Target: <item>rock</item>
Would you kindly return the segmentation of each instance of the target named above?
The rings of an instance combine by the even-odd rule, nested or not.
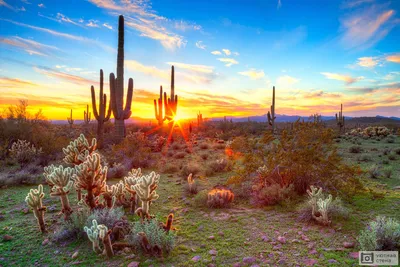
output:
[[[279,244],[279,245],[274,246],[273,249],[274,250],[278,250],[282,248],[282,245]]]
[[[130,262],[127,266],[128,267],[139,267],[140,262],[134,261]]]
[[[350,252],[349,255],[350,258],[357,259],[359,258],[359,252]]]
[[[355,242],[343,242],[344,249],[345,248],[354,248],[355,246]]]
[[[305,235],[303,235],[301,236],[302,240],[303,240],[307,242],[311,240]]]
[[[205,226],[201,225],[198,227],[198,231],[200,231],[204,229],[204,227]]]
[[[280,265],[286,265],[286,261],[284,259],[280,259],[280,261],[279,259],[277,263]]]
[[[215,236],[212,235],[207,238],[210,240],[215,240]]]
[[[218,234],[220,236],[224,236],[224,234],[221,230]]]
[[[205,244],[201,244],[200,247],[201,248],[203,249],[207,247],[206,246]]]
[[[328,262],[329,263],[333,264],[338,263],[335,259],[329,259]]]
[[[49,243],[49,239],[46,238],[42,243],[42,246],[44,246],[48,244]]]
[[[191,261],[196,262],[200,261],[201,257],[202,256],[196,255],[198,256],[194,256],[191,260]]]
[[[22,213],[27,214],[29,213],[29,208],[24,208],[23,210],[22,208]]]
[[[206,266],[208,267],[216,267],[216,265],[211,263]]]
[[[396,186],[391,189],[395,190],[400,190],[400,186]]]
[[[215,256],[218,254],[216,250],[212,249],[214,250],[210,250],[209,253],[210,255]]]
[[[277,241],[283,244],[287,243],[286,242],[286,238],[283,236],[278,236],[277,240],[279,240]]]
[[[3,241],[10,241],[14,238],[11,236],[6,234],[6,235],[3,236]]]
[[[256,258],[254,257],[244,257],[242,261],[243,263],[247,264],[251,264],[256,262]]]
[[[235,267],[240,267],[243,265],[239,262],[234,263],[232,266]]]
[[[307,266],[313,266],[318,263],[318,260],[314,259],[306,259],[305,261],[304,259],[304,264]]]
[[[130,254],[131,253],[131,249],[129,247],[125,247],[123,250],[124,253],[126,254]]]
[[[261,238],[262,241],[267,242],[269,241],[269,237],[265,235],[264,234]]]
[[[261,267],[257,264],[253,264],[253,265],[250,266],[252,267]]]
[[[79,251],[75,251],[72,255],[71,257],[72,259],[76,259],[78,257],[79,253]]]

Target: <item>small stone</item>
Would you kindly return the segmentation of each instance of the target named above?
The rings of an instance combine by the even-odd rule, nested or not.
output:
[[[273,249],[274,250],[278,250],[282,248],[282,245],[279,244],[279,245],[274,246]]]
[[[329,258],[328,263],[334,264],[335,263],[339,263],[334,259],[330,259]]]
[[[191,260],[191,261],[196,262],[200,261],[201,257],[202,256],[196,255],[198,256],[194,256]]]
[[[44,246],[48,244],[49,243],[49,239],[46,238],[42,243],[42,246]]]
[[[71,257],[72,259],[76,259],[78,257],[79,253],[79,251],[75,251],[72,255]]]
[[[29,208],[24,208],[22,211],[22,213],[27,214],[29,213]]]
[[[127,267],[139,267],[140,262],[134,261],[132,262],[130,262]]]
[[[257,264],[253,264],[253,265],[250,266],[252,267],[261,267]]]
[[[302,240],[303,240],[307,242],[311,240],[305,235],[303,235],[301,236]]]
[[[311,251],[310,249],[309,254],[313,255],[319,253],[314,249],[312,250]]]
[[[349,255],[350,258],[357,259],[359,258],[359,252],[350,252]]]
[[[6,234],[6,235],[3,236],[3,241],[10,241],[14,238],[11,236]]]
[[[234,263],[232,266],[235,267],[240,267],[243,265],[239,262]]]
[[[262,241],[267,242],[269,241],[269,237],[265,235],[264,234],[261,238]]]
[[[205,244],[201,244],[200,247],[201,248],[203,249],[207,247],[206,246]]]
[[[277,240],[279,240],[277,241],[283,244],[287,243],[286,242],[286,238],[283,236],[278,236]]]
[[[306,259],[305,261],[304,259],[304,264],[307,266],[313,266],[318,263],[318,260],[314,259]]]
[[[218,234],[220,236],[224,236],[224,234],[221,230]]]
[[[201,225],[198,227],[198,231],[200,231],[204,229],[204,227],[205,226]]]
[[[355,242],[343,242],[343,246],[346,248],[354,248],[355,246]]]
[[[280,265],[286,265],[286,261],[284,259],[280,259],[280,261],[279,259],[277,263]]]
[[[206,266],[208,267],[216,267],[216,265],[211,263]]]
[[[242,261],[243,263],[247,264],[251,264],[256,262],[256,258],[254,257],[244,257]]]
[[[214,250],[210,250],[209,253],[210,255],[215,256],[217,255],[217,251],[213,249]]]
[[[212,235],[207,238],[210,240],[215,240],[215,236]]]

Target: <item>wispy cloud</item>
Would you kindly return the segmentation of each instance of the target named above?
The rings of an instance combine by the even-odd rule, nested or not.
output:
[[[38,86],[38,85],[29,81],[17,79],[18,78],[0,77],[0,88],[19,88],[29,86]]]
[[[233,55],[237,56],[241,55],[237,52],[233,52]]]
[[[168,65],[173,65],[178,68],[184,69],[196,72],[209,74],[213,73],[214,68],[213,66],[201,65],[197,65],[184,63],[174,62],[167,62]]]
[[[363,4],[372,3],[375,1],[373,0],[348,0],[343,2],[341,7],[344,8],[355,8],[355,7],[363,5]]]
[[[104,23],[103,26],[111,30],[113,30],[112,25],[111,27],[108,23]]]
[[[201,26],[194,23],[191,23],[181,20],[177,21],[175,21],[174,26],[174,28],[180,30],[180,31],[197,30],[201,30],[202,28]]]
[[[226,54],[224,55],[230,56],[231,55],[231,51],[228,49],[222,49],[222,51]]]
[[[212,51],[211,54],[216,55],[220,55],[223,54],[219,51]]]
[[[227,67],[229,67],[233,65],[239,64],[239,62],[234,59],[230,58],[218,58],[216,59],[222,62],[227,64],[224,65]]]
[[[342,19],[341,20],[341,28],[343,33],[341,37],[341,41],[345,48],[350,49],[364,49],[370,47],[385,37],[393,27],[393,23],[389,23],[390,19],[394,17],[395,11],[375,5],[372,6],[359,12],[358,11]]]
[[[363,77],[359,77],[355,78],[349,75],[337,74],[338,73],[321,72],[321,74],[325,76],[328,79],[330,79],[342,81],[349,85],[356,82],[357,81],[363,79]]]
[[[400,54],[395,54],[397,55],[390,55],[386,57],[386,60],[390,62],[399,63],[400,63]]]
[[[15,8],[8,4],[3,0],[0,0],[0,6],[3,6],[11,10],[16,11],[17,11]]]
[[[57,13],[57,17],[56,17],[59,22],[64,22],[76,25],[77,26],[82,26],[80,25],[74,21],[64,15],[60,13]]]
[[[57,50],[60,51],[57,47],[44,44],[29,39],[25,39],[20,37],[14,37],[10,38],[0,38],[0,43],[8,45],[14,47],[16,47],[23,50],[31,55],[47,56],[51,55],[50,51],[53,50],[53,51]]]
[[[277,82],[279,84],[283,86],[290,86],[294,84],[299,82],[300,80],[291,76],[287,75],[282,76],[278,77]]]
[[[89,22],[85,25],[89,27],[94,27],[99,28],[100,27],[97,23],[99,22],[96,20],[89,20]]]
[[[203,41],[197,41],[195,45],[197,46],[195,47],[199,47],[197,48],[205,50],[206,48],[206,46],[201,42]]]
[[[252,69],[247,70],[249,71],[237,72],[241,75],[246,76],[250,78],[255,80],[260,79],[266,76],[263,70],[257,70],[252,68]]]
[[[45,8],[45,5],[42,3],[41,3],[37,5],[39,6],[37,7],[41,8]]]
[[[357,66],[358,65],[362,67],[371,68],[372,68],[379,64],[380,61],[379,58],[375,57],[360,57],[362,58],[358,58]]]
[[[98,82],[84,78],[79,76],[66,73],[54,70],[50,68],[44,68],[42,67],[36,66],[32,68],[37,72],[42,74],[48,77],[63,80],[71,83],[88,86],[88,85],[93,84],[98,84]]]
[[[100,42],[96,40],[91,39],[84,37],[74,35],[65,33],[59,32],[45,28],[30,25],[14,21],[8,19],[4,19],[0,18],[0,20],[6,21],[14,24],[20,26],[43,32],[45,32],[54,36],[56,36],[68,39],[82,42],[91,43],[96,45],[107,51],[111,52],[115,52],[115,49],[103,44]]]
[[[278,11],[280,9],[282,5],[281,0],[278,0],[277,7]]]
[[[125,60],[125,66],[132,71],[137,71],[145,74],[150,76],[157,77],[164,79],[169,79],[169,75],[167,71],[163,70],[160,69],[154,66],[147,66],[137,61],[133,60]]]
[[[26,4],[32,4],[27,0],[22,0],[20,1]]]

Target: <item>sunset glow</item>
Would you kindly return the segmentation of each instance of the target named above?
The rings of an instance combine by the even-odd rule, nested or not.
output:
[[[347,116],[400,116],[400,90],[399,1],[315,1],[299,5],[297,1],[214,1],[136,1],[102,0],[72,1],[0,0],[0,26],[2,30],[0,38],[0,111],[22,99],[28,99],[31,114],[42,108],[45,117],[54,120],[66,120],[72,108],[76,120],[83,120],[83,112],[90,103],[90,85],[99,90],[99,70],[104,69],[105,93],[109,95],[108,74],[116,71],[118,14],[123,14],[125,18],[125,87],[130,77],[134,79],[134,92],[131,117],[154,119],[153,99],[157,99],[160,84],[169,95],[170,66],[175,65],[175,93],[179,95],[179,107],[176,120],[194,118],[200,110],[204,118],[230,116],[243,117],[265,115],[271,104],[272,86],[276,86],[276,113],[307,116],[317,112],[323,115],[335,115],[342,102]]]

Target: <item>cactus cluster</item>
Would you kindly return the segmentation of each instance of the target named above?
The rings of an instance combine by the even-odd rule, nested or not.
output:
[[[133,190],[134,190],[141,201],[143,205],[137,209],[136,212],[139,215],[144,219],[147,218],[149,220],[150,216],[149,210],[151,202],[157,200],[159,197],[155,190],[157,189],[159,182],[160,175],[155,173],[156,172],[152,172],[148,175],[144,175],[138,180],[136,184],[132,186]]]
[[[336,119],[336,122],[339,128],[339,133],[343,133],[344,132],[345,122],[345,117],[343,115],[343,106],[341,103],[341,109],[338,116],[337,112],[335,115]]]
[[[272,101],[271,110],[267,112],[267,117],[269,125],[272,127],[272,131],[274,134],[275,130],[275,118],[276,120],[275,111],[275,86],[273,86],[273,92]]]
[[[63,148],[63,152],[65,156],[63,160],[66,163],[73,166],[79,165],[83,163],[89,155],[90,155],[96,150],[97,146],[97,141],[94,137],[90,145],[88,141],[86,138],[82,133],[78,138],[73,141],[71,141],[69,145],[65,148]]]
[[[324,198],[321,187],[310,186],[310,190],[307,190],[307,194],[309,195],[309,204],[311,205],[312,209],[312,215],[313,219],[320,223],[324,225],[328,225],[332,222],[329,219],[328,213],[329,207],[332,201],[332,195],[328,195],[328,196],[325,200]]]
[[[233,201],[234,199],[234,193],[229,189],[221,187],[216,187],[209,191],[208,193],[207,200],[207,204],[209,207],[216,208],[221,208],[229,206]]]
[[[46,208],[42,203],[42,199],[43,199],[45,195],[43,191],[43,186],[40,184],[37,189],[31,189],[27,196],[26,195],[25,201],[33,210],[34,215],[37,220],[40,229],[42,233],[46,233],[46,229],[44,219],[44,214],[46,210]]]

